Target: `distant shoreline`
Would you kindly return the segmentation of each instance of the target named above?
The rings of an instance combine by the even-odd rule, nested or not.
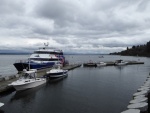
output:
[[[0,55],[28,55],[32,53],[30,53],[0,53]]]
[[[105,55],[110,55],[108,54],[102,54],[88,53],[64,53],[64,55],[102,55],[100,56]],[[28,55],[33,53],[0,53],[0,55]]]

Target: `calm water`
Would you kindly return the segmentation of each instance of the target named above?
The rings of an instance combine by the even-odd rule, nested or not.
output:
[[[8,76],[14,74],[18,73],[17,72],[17,71],[13,65],[14,62],[15,64],[15,62],[20,60],[20,59],[24,60],[28,58],[30,56],[28,55],[0,55],[0,75],[4,76]]]
[[[82,67],[69,71],[68,77],[61,79],[48,81],[46,84],[36,88],[20,92],[11,91],[6,94],[0,95],[0,102],[4,102],[6,104],[0,108],[0,113],[119,113],[124,110],[126,110],[128,103],[132,98],[133,93],[135,93],[138,88],[143,84],[150,71],[150,58],[142,57],[135,57],[111,56],[107,55],[103,58],[99,58],[98,55],[73,55],[75,56],[70,55],[65,57],[72,63],[79,62],[85,62],[94,59],[93,61],[113,61],[118,59],[129,60],[138,60],[146,62],[144,65],[129,65],[120,67],[110,66],[98,68],[86,68]],[[6,56],[10,61],[9,67],[13,60],[23,57],[21,56]],[[15,70],[13,67],[9,70],[13,70],[15,73]],[[5,62],[2,60],[2,56],[0,56],[2,61],[0,62]],[[24,58],[28,56],[23,56]],[[6,68],[0,67],[1,68],[5,69]],[[6,59],[6,57],[3,58]]]

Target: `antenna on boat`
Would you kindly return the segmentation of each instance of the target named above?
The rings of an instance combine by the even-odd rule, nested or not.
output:
[[[49,43],[49,42],[45,43],[43,44],[48,47]]]

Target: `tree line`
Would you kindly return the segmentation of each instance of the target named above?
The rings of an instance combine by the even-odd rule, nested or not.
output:
[[[117,55],[130,56],[143,56],[150,57],[150,41],[145,44],[143,45],[132,46],[130,49],[128,46],[126,50],[120,52],[110,53],[110,55]]]

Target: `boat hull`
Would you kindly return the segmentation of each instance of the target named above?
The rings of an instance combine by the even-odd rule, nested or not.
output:
[[[114,65],[118,66],[122,66],[127,65],[126,61],[125,63],[117,63]]]
[[[63,71],[65,72],[53,73],[47,73],[46,77],[47,76],[49,78],[56,78],[66,76],[69,74],[67,72],[69,71]]]
[[[105,66],[106,66],[106,63],[102,62],[98,63],[97,64],[98,67]]]
[[[107,65],[105,64],[97,64],[98,67],[105,66]]]
[[[19,85],[13,85],[14,88],[18,91],[32,88],[39,86],[45,83],[46,83],[46,79],[42,79],[44,80],[36,81],[31,83]]]
[[[23,71],[23,69],[29,69],[29,65],[30,67],[30,69],[35,69],[39,70],[45,68],[49,68],[53,66],[54,64],[55,66],[55,62],[45,63],[29,63],[31,64],[27,63],[23,63],[19,62],[21,63],[14,63],[14,65],[17,70],[17,71],[21,72],[19,71]]]

